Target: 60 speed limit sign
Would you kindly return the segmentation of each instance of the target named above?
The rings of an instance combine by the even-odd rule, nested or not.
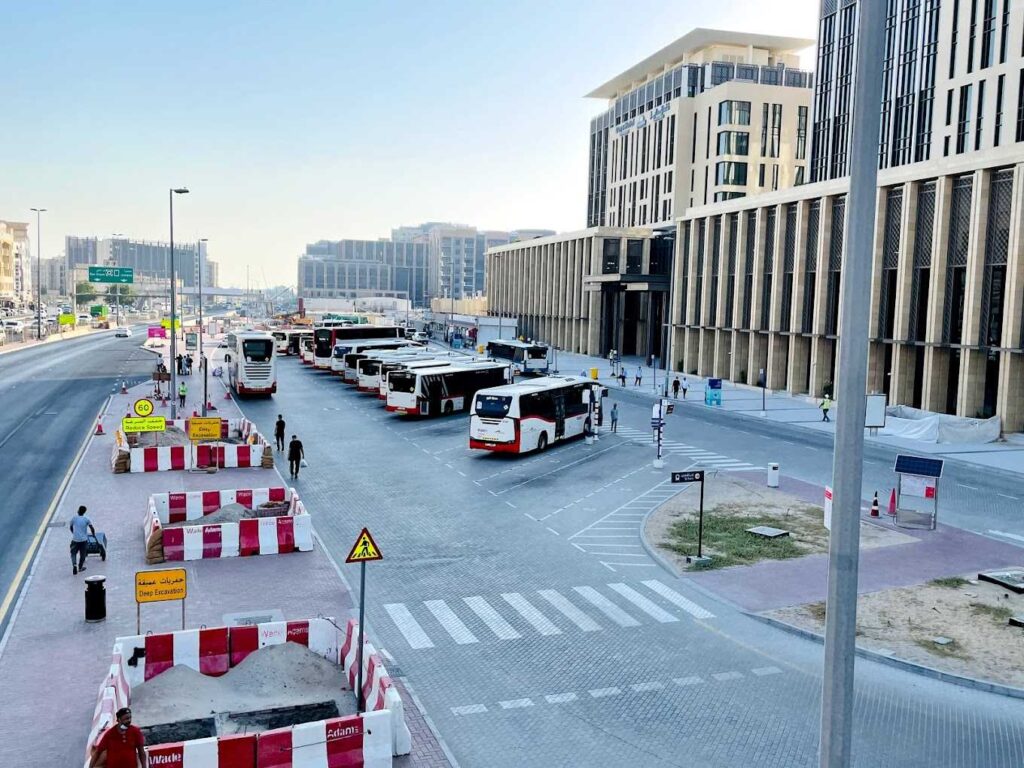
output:
[[[151,400],[143,398],[135,401],[133,408],[135,414],[139,417],[148,417],[154,412],[154,404]]]

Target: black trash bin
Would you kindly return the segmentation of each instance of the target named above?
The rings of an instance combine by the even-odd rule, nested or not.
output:
[[[85,578],[85,621],[90,622],[97,622],[105,620],[106,614],[105,575],[94,575]]]

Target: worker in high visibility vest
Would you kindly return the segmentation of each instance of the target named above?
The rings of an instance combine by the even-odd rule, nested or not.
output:
[[[187,386],[185,382],[181,382],[178,387],[179,407],[184,409],[187,393]]]

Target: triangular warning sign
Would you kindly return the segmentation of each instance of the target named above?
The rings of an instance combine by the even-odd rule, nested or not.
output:
[[[383,559],[382,553],[376,544],[367,528],[363,528],[345,562],[352,563],[381,560]]]

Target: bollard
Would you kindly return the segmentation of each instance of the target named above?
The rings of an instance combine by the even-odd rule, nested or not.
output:
[[[779,488],[779,476],[780,478],[779,464],[773,462],[768,464],[767,481],[767,486],[771,488]]]
[[[98,622],[106,619],[106,608],[105,575],[94,575],[85,578],[85,621],[90,622]]]

